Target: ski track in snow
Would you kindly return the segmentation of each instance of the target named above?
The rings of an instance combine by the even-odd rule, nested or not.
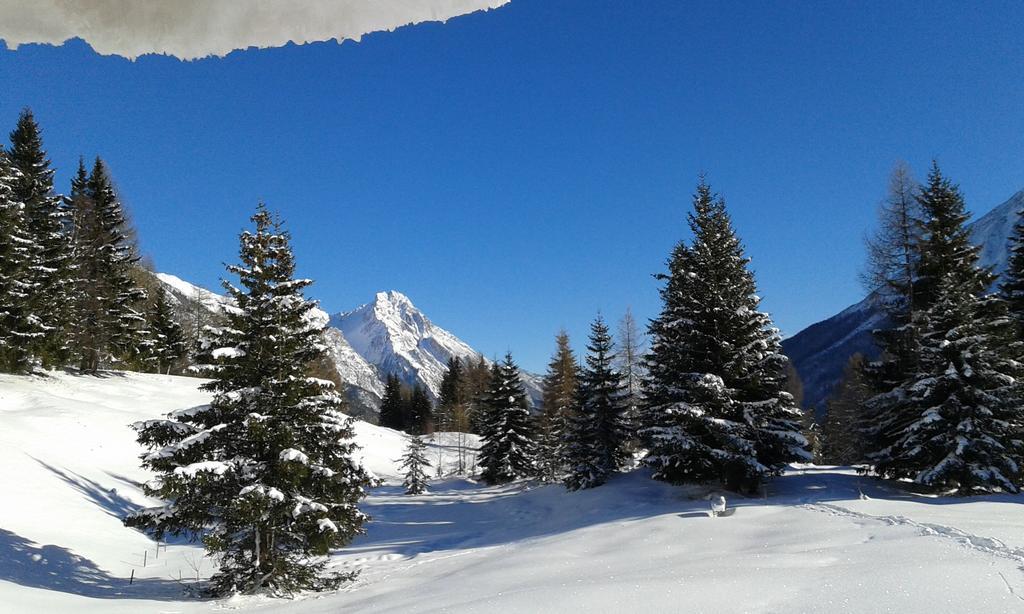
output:
[[[804,503],[799,508],[829,514],[833,516],[878,522],[893,526],[907,526],[917,529],[922,536],[932,536],[951,540],[968,549],[1008,559],[1020,564],[1024,572],[1024,549],[1011,547],[998,539],[976,535],[951,526],[921,522],[899,515],[886,515],[878,516],[854,511],[838,505],[827,503]],[[1011,587],[1010,591],[1019,598],[1024,599],[1014,593]]]

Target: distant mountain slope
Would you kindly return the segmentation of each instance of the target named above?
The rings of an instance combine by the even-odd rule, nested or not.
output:
[[[823,415],[825,403],[840,379],[844,367],[850,356],[858,352],[874,358],[880,352],[874,342],[871,330],[886,327],[886,319],[869,296],[860,302],[827,319],[812,325],[782,342],[783,348],[792,361],[804,384],[805,405],[816,408],[818,415]],[[1024,189],[1003,203],[975,221],[970,225],[972,240],[981,247],[980,262],[983,266],[991,266],[996,273],[1001,275],[1006,269],[1008,258],[1008,240],[1024,206]]]

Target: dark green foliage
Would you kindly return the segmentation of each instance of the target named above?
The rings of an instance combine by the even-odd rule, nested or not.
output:
[[[156,293],[156,298],[146,314],[146,322],[145,337],[141,349],[141,353],[147,366],[159,373],[170,373],[186,354],[185,348],[184,335],[181,325],[175,320],[164,290],[160,289]]]
[[[31,111],[26,109],[21,113],[16,127],[10,134],[11,146],[9,152],[10,163],[17,170],[12,185],[14,199],[23,205],[27,233],[30,239],[30,261],[25,280],[31,287],[26,307],[35,322],[38,334],[33,335],[32,352],[47,366],[59,365],[65,356],[64,341],[65,314],[63,307],[67,302],[69,291],[70,248],[65,230],[67,214],[62,205],[62,198],[53,192],[54,171],[43,147],[40,130]]]
[[[1018,339],[1024,338],[1024,286],[1024,219],[1019,219],[1015,225],[1010,239],[1009,250],[1010,255],[1007,268],[1000,286],[1000,293],[1007,305],[1008,314],[1015,321],[1018,332]],[[1017,212],[1018,218],[1024,218],[1024,210]]]
[[[482,479],[490,484],[498,484],[534,475],[536,455],[533,426],[525,393],[520,380],[518,368],[509,352],[502,363],[493,365],[491,379],[484,406],[481,437],[483,441],[478,461],[482,469]]]
[[[650,452],[644,461],[654,469],[656,478],[674,482],[719,480],[732,490],[752,489],[765,477],[777,474],[790,462],[809,459],[805,439],[800,433],[800,412],[785,387],[786,358],[780,352],[780,338],[767,315],[759,311],[754,279],[721,198],[714,197],[703,180],[694,197],[694,212],[688,218],[693,237],[692,245],[677,244],[669,261],[669,273],[659,277],[667,282],[661,291],[663,310],[650,326],[651,350],[645,362],[647,372],[641,434]]]
[[[240,278],[240,288],[224,282],[238,309],[229,313],[224,328],[208,329],[207,354],[215,361],[202,369],[214,379],[203,387],[215,395],[209,405],[174,412],[166,419],[136,423],[140,443],[152,450],[143,456],[143,465],[157,474],[157,479],[145,486],[146,494],[166,500],[166,505],[130,516],[126,524],[153,529],[158,537],[168,533],[201,537],[208,551],[219,558],[219,571],[211,580],[211,592],[223,596],[237,591],[288,594],[298,590],[334,587],[343,577],[321,577],[325,555],[358,535],[367,517],[356,507],[372,480],[352,457],[354,449],[352,422],[341,412],[342,400],[330,382],[306,376],[306,367],[323,356],[322,331],[307,316],[316,305],[301,294],[312,281],[295,278],[289,236],[262,206],[252,218],[256,231],[241,234],[240,264],[227,269]]]
[[[39,328],[31,317],[29,299],[35,286],[30,274],[30,268],[33,256],[33,244],[29,235],[22,205],[15,195],[13,187],[19,172],[10,165],[6,152],[0,147],[0,371],[14,373],[25,373],[32,369],[32,355],[30,349],[41,335]]]
[[[397,375],[389,374],[386,379],[385,386],[385,393],[381,404],[378,422],[380,426],[397,430],[403,430],[406,424],[405,411],[405,406],[402,396],[402,387]]]
[[[417,383],[413,388],[408,400],[408,407],[406,413],[406,431],[414,435],[423,434],[432,431],[433,419],[433,408],[432,403],[424,387]]]
[[[91,173],[86,179],[83,163],[72,185],[71,205],[75,227],[74,235],[75,287],[73,345],[81,370],[94,372],[101,368],[126,363],[142,363],[140,347],[143,343],[144,316],[141,312],[146,293],[135,281],[134,274],[138,259],[132,239],[132,231],[104,163],[97,157]]]
[[[426,445],[418,435],[409,435],[406,449],[401,461],[400,468],[404,470],[404,477],[403,484],[407,495],[420,495],[428,490],[428,482],[425,468],[429,468],[430,464],[426,457]]]
[[[580,379],[578,412],[569,419],[563,438],[565,448],[564,455],[567,467],[566,486],[572,490],[594,487],[603,484],[611,474],[625,466],[629,456],[626,450],[626,444],[631,434],[627,427],[625,406],[619,374],[613,368],[614,355],[612,338],[603,319],[599,316],[591,325],[586,365],[581,372]]]

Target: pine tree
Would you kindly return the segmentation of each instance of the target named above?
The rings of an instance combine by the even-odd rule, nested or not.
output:
[[[1013,229],[1013,233],[1010,238],[1008,266],[1000,286],[1000,293],[1007,305],[1008,314],[1016,324],[1018,340],[1024,338],[1024,295],[1024,210],[1017,212],[1018,220]]]
[[[86,178],[84,164],[80,161],[78,173],[72,183],[71,208],[74,225],[73,242],[75,289],[72,293],[75,321],[72,335],[80,369],[91,372],[119,363],[123,365],[141,361],[140,349],[144,343],[145,316],[142,312],[146,294],[134,277],[138,259],[131,237],[133,233],[103,161],[97,157],[91,173]]]
[[[953,489],[963,494],[996,490],[1017,492],[1022,458],[1020,363],[1013,359],[1012,324],[1005,302],[987,293],[994,278],[990,271],[978,266],[980,248],[971,245],[967,210],[961,192],[934,166],[918,199],[926,218],[914,300],[920,311],[915,323],[921,336],[915,369],[893,388],[868,400],[865,433],[873,471],[884,477],[909,479],[924,485]]]
[[[335,586],[341,577],[322,577],[323,556],[358,535],[366,518],[357,506],[372,480],[352,456],[354,450],[352,421],[340,411],[343,402],[331,383],[306,376],[306,367],[323,355],[322,330],[307,315],[316,305],[301,294],[311,280],[295,279],[290,237],[261,205],[252,219],[256,230],[241,233],[240,263],[227,269],[240,279],[240,288],[225,282],[225,287],[237,305],[224,328],[209,331],[208,347],[214,363],[203,368],[214,379],[203,387],[215,394],[209,405],[172,413],[167,419],[136,423],[140,443],[153,450],[143,457],[143,465],[159,475],[145,487],[146,494],[168,501],[159,508],[145,510],[127,519],[127,525],[154,529],[158,538],[166,533],[200,536],[208,551],[219,558],[219,571],[212,579],[212,594],[265,591],[280,595],[302,589]]]
[[[175,320],[164,290],[159,288],[156,293],[156,298],[147,313],[146,338],[143,344],[142,352],[146,364],[160,373],[170,373],[173,366],[185,356],[184,334],[181,325]]]
[[[427,433],[432,431],[432,426],[433,414],[431,401],[424,387],[418,383],[413,388],[408,400],[406,431],[416,435]]]
[[[53,192],[54,171],[43,147],[40,129],[31,111],[25,108],[21,113],[15,129],[10,133],[11,146],[8,155],[10,164],[17,171],[12,178],[13,199],[23,206],[26,233],[30,241],[30,257],[24,280],[29,292],[26,305],[33,326],[31,351],[47,366],[60,365],[63,360],[63,328],[65,321],[63,306],[67,304],[68,272],[70,250],[64,228],[66,215],[62,205],[62,199]]]
[[[611,474],[625,466],[629,456],[626,449],[626,444],[631,434],[627,426],[626,414],[619,374],[612,366],[614,360],[613,343],[608,327],[600,316],[592,323],[585,368],[581,371],[579,391],[579,410],[569,421],[564,435],[567,470],[566,484],[570,491],[602,485]]]
[[[486,397],[481,436],[482,442],[479,457],[483,480],[490,484],[498,484],[535,475],[535,444],[533,438],[533,427],[526,397],[519,375],[519,371],[509,352],[502,363],[493,365],[491,381]]]
[[[754,279],[722,200],[712,195],[709,185],[701,181],[694,197],[694,212],[688,218],[693,237],[691,247],[681,242],[673,251],[662,291],[663,311],[650,325],[651,351],[646,360],[645,403],[642,412],[642,436],[649,450],[645,462],[654,469],[655,478],[673,482],[721,480],[730,490],[752,489],[765,477],[779,473],[788,462],[807,459],[806,440],[799,432],[800,412],[785,387],[786,358],[781,354],[779,335],[767,315],[759,311]]]
[[[844,370],[842,378],[828,403],[827,412],[822,429],[822,439],[821,458],[826,464],[850,465],[862,462],[864,458],[864,446],[861,430],[863,404],[872,396],[871,388],[864,372],[864,357],[858,353],[851,357]]]
[[[419,495],[427,491],[428,487],[427,475],[423,468],[431,466],[426,457],[426,445],[418,435],[409,435],[406,449],[401,461],[400,468],[404,470],[404,479],[403,483],[407,495]]]
[[[87,184],[89,195],[93,203],[99,235],[99,283],[97,289],[101,292],[102,310],[100,320],[108,353],[114,360],[129,358],[135,354],[140,341],[137,331],[145,322],[140,307],[146,296],[133,277],[133,270],[139,259],[131,239],[132,231],[120,201],[117,197],[105,165],[101,159],[97,158]]]
[[[999,490],[1017,492],[1022,457],[1020,363],[1014,360],[1012,324],[1005,302],[987,292],[994,279],[991,272],[978,266],[980,248],[971,244],[967,224],[968,216],[960,191],[934,166],[918,198],[925,220],[914,300],[919,310],[914,320],[919,336],[916,368],[893,388],[868,400],[865,434],[873,470],[882,477],[910,479],[920,484],[955,489],[962,494]]]
[[[578,413],[579,365],[571,348],[568,334],[563,329],[556,337],[556,350],[549,364],[543,383],[541,412],[537,420],[538,474],[542,480],[552,482],[561,480],[564,474],[566,463],[563,439],[567,424]]]
[[[402,397],[402,387],[397,375],[390,374],[386,377],[384,398],[381,403],[378,422],[380,426],[397,430],[403,430],[406,424],[405,413],[405,406]]]
[[[32,367],[32,357],[30,349],[40,334],[39,328],[31,316],[29,302],[33,285],[29,269],[33,255],[33,244],[28,234],[23,205],[16,198],[13,187],[19,172],[10,165],[6,152],[0,147],[0,371],[14,373],[28,372]]]

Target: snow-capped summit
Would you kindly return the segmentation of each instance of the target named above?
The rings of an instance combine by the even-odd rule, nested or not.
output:
[[[419,383],[427,388],[434,397],[438,395],[448,360],[456,356],[465,361],[477,361],[481,355],[449,332],[435,325],[401,292],[393,291],[377,293],[373,301],[348,312],[338,313],[331,318],[331,325],[342,331],[352,348],[383,374],[395,374],[408,385]]]

